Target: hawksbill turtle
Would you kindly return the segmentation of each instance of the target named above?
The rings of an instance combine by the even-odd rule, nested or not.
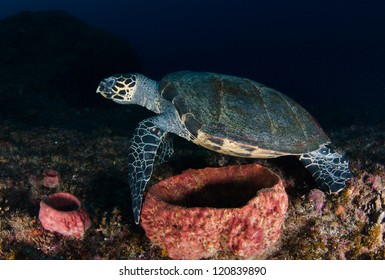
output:
[[[219,153],[246,158],[272,158],[281,156],[296,155],[314,178],[319,188],[330,193],[337,193],[344,188],[347,180],[352,177],[346,157],[332,150],[329,138],[316,121],[304,108],[282,93],[246,78],[214,73],[181,71],[166,75],[159,83],[140,74],[117,74],[102,80],[97,89],[98,93],[120,104],[136,104],[145,107],[159,115],[143,120],[137,127],[131,140],[129,151],[129,183],[131,190],[132,205],[135,222],[139,224],[144,189],[151,176],[155,162],[161,163],[167,161],[173,151],[172,140],[169,133],[175,134],[201,146]]]

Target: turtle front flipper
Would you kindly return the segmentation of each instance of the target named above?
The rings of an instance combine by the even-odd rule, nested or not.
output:
[[[135,223],[139,224],[141,210],[144,190],[147,183],[151,177],[153,170],[154,163],[158,149],[162,142],[166,141],[167,133],[156,126],[156,117],[145,120],[139,123],[139,126],[137,127],[131,140],[129,151],[129,168],[128,166],[129,183],[131,191],[131,195],[132,207]],[[161,146],[169,146],[164,144]]]
[[[352,175],[349,168],[349,161],[343,156],[334,151],[330,148],[326,146],[322,146],[322,147],[315,151],[305,154],[301,155],[300,160],[307,169],[311,174],[315,180],[320,189],[327,192],[332,193],[337,193],[345,188],[346,181],[350,179]]]
[[[157,166],[164,163],[168,161],[172,155],[174,151],[173,148],[173,135],[169,133],[168,133],[162,137],[158,150],[155,160],[155,166]]]

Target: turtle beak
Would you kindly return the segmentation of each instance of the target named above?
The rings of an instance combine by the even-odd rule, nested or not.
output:
[[[96,92],[100,94],[104,97],[108,99],[111,99],[113,95],[113,92],[112,92],[110,87],[107,86],[105,80],[103,80],[99,85],[96,91]]]

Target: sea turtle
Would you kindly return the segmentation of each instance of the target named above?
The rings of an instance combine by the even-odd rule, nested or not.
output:
[[[345,187],[345,182],[352,176],[349,170],[349,162],[345,157],[332,150],[328,145],[330,141],[328,137],[308,112],[290,98],[279,92],[254,81],[245,78],[215,73],[182,71],[168,74],[159,83],[140,74],[117,74],[102,80],[97,89],[98,93],[120,104],[135,104],[143,106],[159,115],[143,120],[136,129],[130,143],[129,154],[129,180],[135,223],[139,222],[144,189],[152,174],[154,162],[162,163],[170,157],[173,151],[172,143],[169,133],[175,134],[210,150],[229,155],[248,158],[271,158],[289,155],[296,155],[312,175],[320,189],[333,193],[338,192]]]

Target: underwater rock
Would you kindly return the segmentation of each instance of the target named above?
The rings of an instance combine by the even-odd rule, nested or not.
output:
[[[7,38],[0,42],[0,117],[15,119],[24,123],[64,123],[68,122],[62,120],[64,112],[73,108],[79,109],[96,107],[111,108],[112,106],[95,97],[95,87],[102,77],[117,72],[134,72],[142,69],[140,60],[136,52],[126,39],[116,36],[98,28],[89,25],[80,19],[64,11],[39,11],[35,12],[22,12],[8,18],[0,19],[0,38]]]
[[[80,200],[72,194],[61,192],[50,195],[40,203],[39,219],[44,229],[80,239],[88,228],[91,226],[91,221],[89,216]]]
[[[288,205],[288,198],[281,180],[277,174],[258,164],[251,164],[194,170],[188,170],[180,175],[169,178],[158,183],[152,187],[146,195],[141,216],[141,224],[145,231],[148,238],[154,243],[167,250],[170,257],[174,259],[198,259],[211,257],[220,251],[236,255],[241,258],[249,258],[266,255],[278,239]]]

